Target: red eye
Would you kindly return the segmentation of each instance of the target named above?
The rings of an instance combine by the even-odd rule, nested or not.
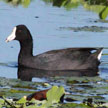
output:
[[[19,33],[23,31],[22,30],[18,30]]]

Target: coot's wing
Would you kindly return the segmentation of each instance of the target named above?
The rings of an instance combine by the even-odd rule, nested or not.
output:
[[[91,54],[92,49],[93,50],[97,50],[94,48],[67,48],[69,49],[65,49],[55,50],[49,51],[38,55],[34,57],[34,62],[36,62],[37,67],[41,69],[56,70],[60,70],[73,69],[77,68],[86,62],[86,61]]]

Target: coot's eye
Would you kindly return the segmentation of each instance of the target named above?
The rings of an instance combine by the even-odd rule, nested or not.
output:
[[[19,33],[23,32],[21,31],[23,30],[18,30]]]

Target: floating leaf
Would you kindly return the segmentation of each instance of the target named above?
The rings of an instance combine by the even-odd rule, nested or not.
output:
[[[22,3],[24,7],[28,7],[31,1],[32,0],[22,0]]]
[[[58,103],[59,102],[61,97],[63,96],[65,92],[63,87],[61,86],[62,87],[53,86],[47,93],[47,100],[53,103]]]
[[[22,98],[16,102],[17,104],[21,105],[26,106],[26,103],[27,101],[25,97]]]
[[[101,19],[105,20],[108,14],[108,7],[105,7],[99,14],[100,19]]]
[[[4,104],[4,100],[2,99],[0,99],[0,108],[2,108],[2,107]]]

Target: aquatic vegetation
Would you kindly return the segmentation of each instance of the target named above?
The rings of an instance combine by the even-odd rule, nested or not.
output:
[[[106,0],[85,0],[88,4],[93,5],[97,4],[98,5],[107,5],[108,3]]]
[[[47,100],[42,101],[38,101],[34,99],[30,100],[32,101],[27,101],[25,96],[27,96],[32,93],[45,89],[49,89],[49,86],[44,86],[44,83],[29,82],[17,80],[18,79],[12,79],[0,78],[0,96],[2,96],[5,98],[0,98],[0,108],[5,104],[6,108],[9,108],[13,106],[11,105],[14,105],[13,108],[19,108],[19,104],[25,106],[21,108],[46,108],[47,105],[47,108],[79,108],[91,108],[92,105],[94,108],[98,108],[98,107],[102,108],[104,106],[108,106],[107,103],[108,99],[104,97],[108,95],[108,81],[99,77],[51,77],[47,83],[50,84],[50,88],[52,86],[52,89],[48,91],[47,96]],[[66,90],[66,92],[64,97],[64,101],[67,103],[59,103],[60,99],[60,98],[64,93]],[[53,86],[53,85],[57,85],[61,87]],[[61,86],[62,84],[63,86],[63,87]],[[30,89],[29,87],[30,85]],[[65,89],[65,91],[63,90]]]
[[[9,108],[7,107],[18,108],[47,108],[51,106],[53,106],[55,108],[60,104],[58,104],[59,102],[61,97],[65,92],[63,87],[61,87],[53,86],[47,93],[47,100],[41,101],[37,101],[33,99],[31,101],[27,101],[25,97],[24,97],[17,101],[7,100],[7,99],[3,97],[4,98],[0,100],[0,102],[3,106],[4,103],[4,107]]]
[[[60,30],[71,30],[75,32],[79,32],[83,31],[90,32],[106,32],[104,31],[108,30],[108,27],[104,27],[92,26],[88,27],[90,26],[86,26],[82,27],[60,27]]]
[[[99,14],[100,18],[105,20],[107,18],[108,12],[108,7],[106,6]]]
[[[108,6],[107,8],[108,2],[105,0],[41,0],[47,4],[53,4],[51,5],[59,7],[63,7],[67,10],[70,10],[74,8],[76,8],[81,5],[86,9],[90,11],[92,11],[98,13],[100,19],[106,20],[105,19],[107,18],[108,12]],[[14,6],[17,6],[22,5],[24,7],[28,7],[33,0],[1,0],[3,1]]]
[[[86,9],[90,11],[93,11],[99,14],[100,19],[106,20],[105,19],[107,18],[108,12],[108,6],[107,8],[108,2],[105,0],[42,0],[47,3],[49,2],[50,4],[52,1],[53,6],[61,7],[65,7],[67,10],[71,10],[72,8],[76,8],[81,5]]]
[[[67,10],[71,10],[73,8],[77,8],[80,4],[81,3],[80,0],[43,0],[44,2],[48,4],[48,3],[52,3],[53,6],[61,7],[65,7]]]
[[[2,0],[5,2],[14,6],[23,5],[21,6],[27,7],[31,4],[29,3],[33,0]]]
[[[12,97],[16,98],[17,96],[18,99],[22,97],[22,94],[27,95],[34,92],[35,91],[39,88],[39,86],[43,85],[43,83],[37,82],[39,83],[33,82],[28,82],[24,81],[22,82],[21,80],[15,79],[10,79],[2,77],[0,77],[0,96]],[[43,88],[45,88],[44,86]]]

